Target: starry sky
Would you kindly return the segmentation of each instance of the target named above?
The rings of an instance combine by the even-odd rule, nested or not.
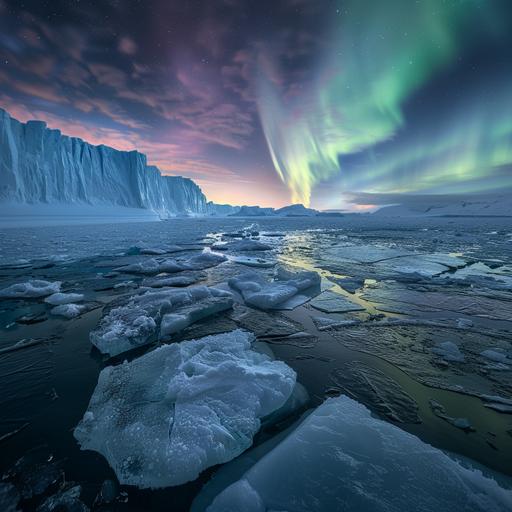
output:
[[[381,204],[405,194],[464,196],[471,194],[512,193],[512,2],[506,0],[97,0],[0,0],[0,105],[18,120],[41,119],[68,135],[125,150],[138,149],[165,174],[188,176],[196,181],[212,201],[278,207],[296,201],[322,209],[371,209],[374,196]]]

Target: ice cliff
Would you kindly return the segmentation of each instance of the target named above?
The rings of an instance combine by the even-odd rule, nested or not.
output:
[[[0,108],[0,202],[19,204],[63,204],[124,207],[152,210],[163,218],[182,214],[199,215],[211,213],[212,206],[208,207],[206,199],[200,188],[191,179],[172,176],[162,176],[157,167],[147,165],[146,156],[136,151],[120,151],[104,145],[94,146],[80,139],[62,135],[59,130],[49,129],[43,121],[29,121],[25,124],[14,119],[5,111]]]

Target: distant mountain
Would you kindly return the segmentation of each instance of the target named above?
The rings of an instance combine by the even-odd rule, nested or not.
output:
[[[295,217],[312,217],[318,215],[318,211],[310,208],[306,208],[303,204],[293,204],[276,210],[275,209],[274,214],[278,216]]]
[[[322,213],[314,209],[304,207],[302,204],[293,204],[278,209],[270,208],[265,208],[257,206],[243,206],[239,208],[239,210],[234,213],[230,214],[230,216],[251,217],[257,216],[288,217],[312,217],[322,215]]]
[[[274,208],[265,208],[257,206],[250,206],[244,205],[239,208],[239,210],[229,215],[231,216],[250,217],[272,216],[274,213]]]

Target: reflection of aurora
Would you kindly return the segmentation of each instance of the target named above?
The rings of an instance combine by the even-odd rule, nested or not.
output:
[[[512,185],[512,177],[502,168],[512,162],[512,69],[503,70],[508,75],[485,85],[485,92],[474,90],[469,93],[463,83],[460,91],[466,94],[465,105],[450,112],[440,112],[435,121],[427,121],[424,127],[410,126],[404,112],[406,102],[457,61],[474,40],[476,31],[480,38],[496,40],[506,31],[505,20],[498,1],[482,3],[478,1],[416,2],[397,0],[393,2],[372,2],[370,9],[366,1],[354,0],[340,10],[339,25],[333,32],[333,52],[320,64],[315,81],[308,85],[301,96],[286,100],[279,90],[263,77],[260,82],[258,107],[266,139],[278,175],[289,187],[293,202],[310,203],[312,189],[317,183],[339,176],[344,189],[371,192],[434,192],[438,191],[467,192],[485,191]],[[343,167],[343,156],[361,153],[357,173]],[[413,136],[407,133],[414,127]]]

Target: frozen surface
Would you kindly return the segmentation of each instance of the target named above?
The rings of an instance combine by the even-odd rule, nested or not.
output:
[[[177,485],[194,479],[206,468],[232,459],[248,448],[260,426],[260,419],[283,406],[292,393],[295,385],[295,372],[285,364],[251,348],[252,336],[242,330],[161,347],[131,362],[103,369],[87,411],[74,433],[82,448],[98,451],[106,457],[121,483],[146,488],[153,488]]]
[[[274,449],[260,460],[239,480],[220,493],[207,510],[211,512],[246,512],[283,511],[323,511],[348,510],[388,512],[410,510],[413,503],[416,511],[456,511],[506,512],[512,507],[512,493],[485,476],[478,470],[464,467],[439,450],[424,443],[416,437],[390,424],[372,417],[368,409],[345,396],[328,400],[304,420],[302,424]]]
[[[0,290],[0,298],[10,298],[14,299],[31,298],[39,298],[48,296],[56,293],[60,291],[61,282],[52,282],[34,279],[24,283],[17,283]]]
[[[56,306],[51,309],[51,314],[61,316],[69,319],[74,318],[78,316],[88,309],[86,305],[80,304],[66,303],[68,304],[63,304]]]
[[[396,322],[379,322],[351,324],[334,324],[327,329],[346,347],[380,357],[399,367],[412,377],[427,385],[476,395],[491,394],[507,397],[512,394],[512,372],[509,367],[489,366],[490,361],[480,354],[491,347],[500,349],[507,353],[511,350],[512,337],[505,333],[496,334],[464,329],[426,321],[398,321]]]
[[[282,268],[278,268],[276,279],[271,281],[267,280],[265,276],[257,272],[247,272],[234,277],[229,280],[229,286],[240,293],[247,304],[264,310],[269,309],[284,309],[298,305],[309,299],[305,296],[299,297],[299,292],[315,287],[319,288],[320,282],[320,276],[315,272],[290,272]]]
[[[352,301],[337,293],[327,290],[311,300],[310,305],[321,311],[331,313],[339,313],[364,310],[364,307]]]
[[[141,294],[131,297],[109,307],[102,318],[98,327],[91,332],[90,337],[92,343],[103,353],[113,356],[154,341],[159,331],[161,337],[167,337],[183,329],[192,323],[230,308],[233,303],[232,295],[227,291],[201,286],[182,289],[162,288],[157,291],[149,290]]]

